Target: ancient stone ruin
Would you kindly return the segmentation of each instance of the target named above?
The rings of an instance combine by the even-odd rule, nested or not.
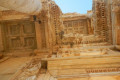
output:
[[[64,14],[61,10],[59,6],[52,0],[0,0],[0,80],[120,80],[120,0],[93,0],[93,6],[92,10],[87,11],[87,14],[72,13],[68,13]]]

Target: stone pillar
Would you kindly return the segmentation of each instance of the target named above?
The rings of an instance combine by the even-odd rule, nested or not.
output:
[[[88,27],[87,20],[85,20],[83,24],[84,28],[84,34],[86,34],[87,36],[88,32]]]
[[[87,23],[88,27],[87,25],[88,33],[89,34],[91,34],[91,26],[90,21],[91,20],[87,19]]]
[[[115,13],[113,11],[112,18],[112,31],[113,41],[113,45],[116,45],[116,33],[117,35],[116,31],[115,20]]]
[[[0,23],[0,52],[3,51],[4,51],[3,45],[3,41],[2,32],[2,25]]]
[[[47,52],[48,54],[48,46],[49,44],[48,45],[46,40],[49,40],[45,38],[47,38],[46,34],[47,32],[46,26],[46,23],[44,22],[38,23],[40,22],[35,22],[36,36],[37,46],[37,50],[35,50],[35,52],[37,55],[41,55],[42,56],[46,54]]]
[[[40,26],[39,22],[35,22],[35,26],[36,34],[37,48],[39,51],[42,47],[42,45],[41,42],[42,44],[41,40],[42,36],[41,38],[41,33]]]
[[[120,24],[119,20],[120,22],[119,16],[120,18],[120,14],[118,13],[117,12],[115,16],[116,20],[115,18],[115,23],[116,35],[116,44],[119,45],[120,45]]]
[[[49,28],[48,23],[46,20],[45,25],[45,35],[46,39],[45,37],[46,41],[46,47],[48,50],[49,46],[49,33],[48,26]]]

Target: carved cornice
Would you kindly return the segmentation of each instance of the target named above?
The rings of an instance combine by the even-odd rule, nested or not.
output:
[[[1,11],[0,14],[1,16],[5,16],[14,15],[26,15],[28,14],[18,12],[11,10],[7,10],[5,11]]]

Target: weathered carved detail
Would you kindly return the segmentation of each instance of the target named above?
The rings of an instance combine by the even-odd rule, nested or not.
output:
[[[17,23],[11,23],[13,24],[9,23],[6,25],[5,24],[6,28],[5,28],[7,32],[6,33],[7,35],[6,36],[8,41],[8,45],[10,49],[19,49],[26,48],[35,49],[36,44],[35,35],[35,28],[33,23],[29,22],[23,22],[22,24],[15,22]]]

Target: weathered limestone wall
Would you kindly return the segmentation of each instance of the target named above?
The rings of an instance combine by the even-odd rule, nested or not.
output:
[[[4,34],[8,31],[4,31],[4,28],[7,26],[4,26],[8,24],[6,24],[4,25],[5,22],[14,21],[15,23],[15,20],[18,21],[22,19],[23,20],[27,20],[31,17],[27,15],[22,13],[19,13],[15,11],[11,10],[6,10],[8,11],[1,11],[0,14],[0,51],[4,52],[4,51],[8,50],[7,44],[8,40],[7,42],[8,38],[6,38],[6,34]]]
[[[53,1],[49,4],[50,6],[50,12],[49,10],[50,14],[50,20],[51,22],[50,23],[52,27],[54,34],[52,35],[56,36],[54,38],[54,42],[52,42],[56,45],[61,44],[61,40],[60,35],[61,37],[61,32],[63,29],[63,25],[62,16],[62,12],[58,5]]]
[[[99,35],[105,38],[107,40],[105,41],[111,44],[113,44],[114,39],[113,41],[113,39],[114,35],[112,34],[114,26],[113,28],[112,25],[112,17],[113,19],[112,14],[112,9],[111,2],[112,4],[111,0],[93,0],[93,18],[95,30],[95,35]]]
[[[32,22],[35,26],[35,31],[36,35],[35,36],[35,40],[37,44],[36,43],[37,47],[37,50],[36,47],[34,52],[37,53],[48,54],[53,52],[55,46],[59,46],[61,43],[61,32],[63,28],[62,16],[62,12],[55,2],[50,0],[41,0],[42,6],[43,7],[39,15],[35,15],[31,16],[27,14],[23,13],[21,13],[11,10],[1,11],[0,14],[0,18],[1,16],[0,21],[6,24],[3,26],[6,27],[5,25],[9,24],[5,22],[9,22],[17,24],[19,23],[16,22],[21,22],[25,20]],[[19,24],[19,25],[18,26],[22,24],[20,23]],[[1,44],[0,47],[2,47]],[[6,46],[7,45],[3,46],[6,47]]]
[[[96,76],[98,77],[90,76],[92,77],[83,78],[85,77],[81,78],[67,78],[57,79],[60,80],[119,80],[120,78],[120,76]]]
[[[95,34],[98,35],[105,36],[100,34],[102,34],[102,33],[101,31],[105,32],[106,37],[105,38],[107,39],[107,43],[108,42],[115,45],[119,45],[120,43],[119,44],[120,40],[119,38],[120,34],[119,36],[120,30],[119,32],[120,22],[120,17],[119,19],[120,15],[120,9],[119,4],[120,6],[120,0],[93,0],[93,18],[94,22],[95,26],[94,24],[95,30]],[[105,26],[102,30],[101,25],[102,24]],[[101,14],[105,14],[106,15],[102,17]],[[99,21],[102,20],[105,22],[103,22]],[[103,8],[102,6],[104,5],[105,7]],[[104,17],[104,20],[103,19]],[[106,30],[103,30],[104,29]]]
[[[114,80],[119,80],[119,78],[116,78],[118,76],[119,77],[120,70],[118,62],[120,62],[120,56],[119,54],[115,55],[114,54],[110,55],[109,55],[105,54],[107,55],[95,56],[89,56],[73,57],[61,58],[57,58],[47,59],[48,63],[48,67],[47,68],[50,74],[54,76],[55,77],[60,78],[57,80],[62,80],[62,78],[64,78],[64,79],[63,80],[68,80],[66,79],[65,78],[69,78],[71,80],[76,80],[77,77],[78,79],[78,80],[84,77],[85,79],[86,80],[101,80],[103,78],[105,80],[109,80],[107,79]],[[116,77],[112,77],[112,76],[116,76]],[[101,75],[101,79],[100,77]],[[108,77],[105,77],[106,76]],[[89,79],[86,79],[87,78]]]
[[[91,32],[91,19],[90,19],[85,15],[83,15],[75,13],[67,13],[69,14],[64,14],[63,17],[64,31],[65,34],[72,34],[70,33],[77,34],[87,34],[85,35],[90,34],[91,34],[92,30]]]
[[[47,63],[46,62],[46,67],[43,72],[42,72],[42,68],[40,72],[40,73],[44,74],[38,78],[40,79],[49,80],[50,77],[54,78],[52,77],[58,78],[58,80],[107,80],[118,80],[120,79],[119,75],[120,71],[120,55],[118,54],[110,54],[109,52],[111,47],[108,43],[112,44],[112,40],[113,36],[115,37],[114,42],[115,40],[115,44],[120,44],[120,34],[119,36],[120,30],[120,22],[119,24],[120,19],[119,10],[116,11],[118,12],[112,12],[112,6],[114,9],[114,5],[111,6],[111,0],[93,0],[93,13],[92,20],[90,15],[85,15],[73,14],[65,15],[62,19],[62,13],[60,9],[54,1],[48,0],[42,0],[42,4],[43,8],[40,13],[39,15],[29,16],[25,14],[17,13],[13,11],[8,11],[7,13],[3,11],[1,14],[0,19],[1,22],[12,21],[16,23],[15,21],[21,21],[23,22],[18,24],[20,25],[25,21],[23,20],[32,21],[35,25],[35,30],[36,34],[34,37],[37,43],[37,48],[33,49],[35,53],[40,55],[40,58],[47,57],[43,55],[46,55],[51,58],[44,59]],[[39,74],[39,67],[38,65],[40,61],[41,60],[37,60],[37,63],[37,64],[34,65],[38,67],[37,71],[28,71],[30,70],[29,69],[35,68],[33,63],[36,63],[36,61],[29,64],[29,66],[24,70],[28,70],[26,73],[26,71],[20,74],[20,77],[16,77],[20,79],[26,77],[26,79],[31,77],[24,74],[25,73],[29,75],[30,72],[34,73],[33,78],[35,74]],[[70,34],[66,38],[70,41],[67,41],[68,45],[64,44],[62,44],[62,38],[64,33],[66,34]],[[1,38],[2,34],[1,25],[0,28],[0,51],[2,51],[4,46],[3,47],[3,42]],[[13,32],[18,29],[16,29],[14,25],[13,28]],[[69,28],[70,31],[64,31]],[[31,40],[26,43],[31,43]],[[49,55],[53,53],[56,53],[53,55]],[[20,32],[24,31],[23,30],[22,28]],[[16,37],[11,37],[14,39]],[[74,42],[76,44],[73,46]],[[73,34],[72,36],[71,34],[72,32]],[[114,35],[111,34],[113,33]],[[24,43],[23,39],[22,40]],[[30,66],[33,65],[32,67]],[[83,78],[78,78],[81,77]]]
[[[64,32],[64,37],[62,41],[64,43],[62,44],[69,45],[77,45],[75,44],[83,46],[83,44],[87,44],[90,45],[96,43],[101,43],[106,41],[107,40],[103,37],[105,36],[95,35],[96,33],[96,26],[95,28],[94,23],[97,23],[92,20],[96,18],[92,17],[92,13],[93,15],[92,11],[88,11],[88,13],[83,15],[82,14],[72,13],[68,13],[63,15]],[[98,30],[100,33],[102,29],[98,29]]]

